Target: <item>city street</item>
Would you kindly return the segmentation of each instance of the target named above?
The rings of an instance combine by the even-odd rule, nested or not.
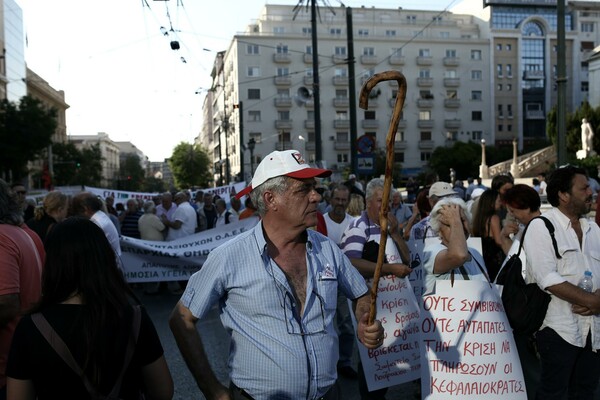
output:
[[[168,319],[172,309],[180,297],[168,293],[152,296],[144,295],[142,289],[136,289],[137,294],[149,313],[154,322],[164,348],[167,361],[173,377],[175,388],[174,400],[204,399],[181,356],[168,326]],[[220,321],[218,313],[215,308],[207,318],[199,322],[199,327],[205,348],[217,377],[224,383],[228,382],[227,362],[229,341],[226,333]],[[416,386],[413,382],[389,389],[386,399],[391,400],[413,400],[419,398],[414,395]],[[343,400],[359,400],[357,382],[341,378],[342,396]]]

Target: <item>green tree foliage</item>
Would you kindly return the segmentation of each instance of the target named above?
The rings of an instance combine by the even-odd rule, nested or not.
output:
[[[456,179],[465,179],[470,176],[475,178],[479,173],[479,167],[481,163],[481,144],[470,142],[466,142],[456,141],[452,147],[437,147],[433,152],[430,159],[429,164],[430,169],[437,173],[441,181],[450,182],[450,168],[456,170]],[[486,146],[486,164],[488,159],[487,157],[489,149]]]
[[[160,179],[153,177],[146,177],[143,182],[141,186],[141,191],[151,193],[164,193],[167,189],[165,183],[162,179]]]
[[[202,187],[208,187],[212,177],[210,170],[210,160],[206,151],[197,145],[181,142],[174,149],[171,157],[169,160],[169,165],[174,177],[176,186],[180,188],[186,188],[195,186]]]
[[[595,109],[586,101],[576,110],[572,113],[567,113],[566,118],[566,148],[569,162],[575,160],[576,156],[576,152],[582,148],[581,137],[581,122],[583,118],[586,118],[594,130],[595,135],[593,139],[593,149],[598,152],[600,149],[600,106]],[[555,105],[548,114],[547,119],[547,131],[552,143],[556,144],[558,132],[557,121],[557,109]]]
[[[53,109],[46,109],[40,101],[29,96],[23,96],[18,105],[5,99],[0,102],[0,175],[8,179],[12,173],[12,180],[18,180],[27,175],[27,163],[38,158],[51,143],[51,138],[57,127],[57,111]]]
[[[127,155],[120,165],[119,180],[120,182],[119,189],[130,191],[139,191],[143,184],[145,176],[145,173],[141,165],[141,161],[138,155],[131,153]]]
[[[79,151],[73,143],[56,143],[52,145],[53,153],[53,159],[54,173],[53,182],[55,186],[80,185],[99,186],[101,182],[102,160],[101,150],[97,144],[89,148]]]

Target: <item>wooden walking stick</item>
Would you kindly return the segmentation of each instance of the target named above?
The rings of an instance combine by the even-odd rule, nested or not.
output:
[[[396,99],[389,128],[386,139],[386,160],[384,186],[382,204],[379,215],[379,221],[381,232],[378,256],[371,289],[371,298],[369,318],[368,321],[369,325],[374,322],[376,315],[376,307],[378,283],[380,278],[382,265],[385,258],[385,252],[387,237],[387,230],[388,224],[387,215],[389,207],[389,200],[392,182],[392,176],[394,160],[394,142],[406,95],[407,86],[405,77],[400,71],[386,71],[374,75],[369,79],[365,83],[361,89],[359,101],[360,108],[367,110],[369,94],[378,83],[382,81],[396,80],[399,86],[399,90]]]

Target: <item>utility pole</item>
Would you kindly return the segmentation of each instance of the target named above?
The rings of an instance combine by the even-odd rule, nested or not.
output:
[[[349,74],[348,78],[349,86],[349,94],[350,138],[350,151],[351,173],[356,173],[358,165],[357,164],[357,127],[356,96],[355,63],[353,41],[353,32],[352,9],[351,7],[346,7],[347,33],[348,59],[348,70]]]
[[[557,90],[557,160],[559,166],[567,164],[566,143],[566,86],[567,82],[565,52],[565,0],[558,0],[557,4]]]
[[[242,149],[244,148],[244,136],[243,113],[243,102],[240,100],[238,104],[234,105],[234,109],[238,109],[239,131],[239,148]],[[244,167],[244,153],[240,151],[240,177],[242,181],[245,180]]]
[[[319,73],[318,64],[319,63],[318,56],[317,31],[317,25],[316,20],[317,16],[316,7],[316,0],[311,0],[311,25],[312,47],[313,79],[314,116],[315,128],[315,160],[317,165],[321,166],[322,158],[321,122],[320,111]]]

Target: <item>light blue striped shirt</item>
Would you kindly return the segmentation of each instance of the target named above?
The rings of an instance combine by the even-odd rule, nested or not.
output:
[[[191,277],[181,301],[198,318],[202,318],[218,300],[221,311],[221,321],[232,337],[229,361],[232,381],[256,399],[319,399],[335,383],[337,376],[338,340],[333,323],[337,305],[337,287],[351,300],[366,294],[368,289],[362,277],[333,241],[314,231],[308,230],[308,242],[306,246],[307,282],[307,292],[304,310],[299,323],[293,315],[293,293],[283,272],[269,256],[261,222],[256,227],[213,250],[200,270]],[[302,330],[311,334],[302,335],[296,334]]]

